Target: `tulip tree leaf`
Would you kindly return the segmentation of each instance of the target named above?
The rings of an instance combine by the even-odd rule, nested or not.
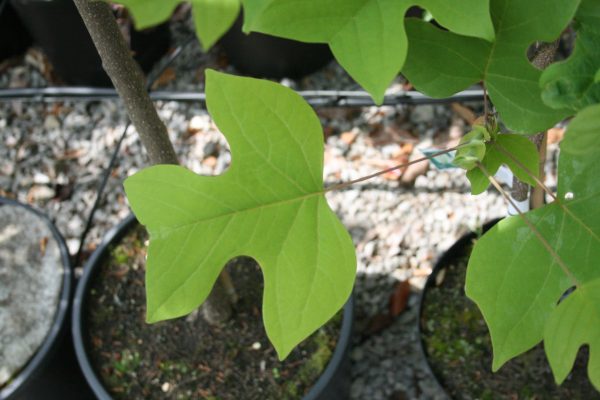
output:
[[[588,372],[591,383],[600,391],[600,328],[600,279],[596,279],[579,287],[558,305],[547,322],[544,335],[544,345],[547,356],[555,377],[557,384],[561,384],[567,377],[573,367],[579,348],[588,343],[592,355],[589,360]]]
[[[497,370],[508,360],[530,349],[541,341],[551,318],[561,318],[562,311],[557,308],[560,298],[574,282],[518,215],[502,220],[476,243],[469,262],[466,281],[466,293],[481,309],[490,330],[494,352],[493,369]],[[598,263],[600,256],[600,214],[597,209],[600,199],[600,163],[596,160],[600,150],[600,104],[582,110],[570,124],[561,145],[558,176],[558,200],[541,208],[528,212],[526,216],[557,254],[575,279],[584,286],[600,278]],[[570,326],[578,331],[574,337],[575,341],[583,335],[589,338],[600,336],[600,324],[586,326]],[[598,349],[592,349],[591,358],[599,358]],[[563,373],[559,369],[555,374],[558,380]],[[579,331],[588,328],[587,333]]]
[[[600,83],[597,79],[597,74],[600,67],[600,3],[596,0],[583,0],[575,17],[577,29],[577,38],[573,54],[565,61],[552,65],[543,72],[540,82],[542,89],[543,100],[547,105],[556,109],[567,108],[577,111],[593,104],[600,103]]]
[[[240,0],[192,0],[192,11],[196,32],[204,50],[206,51],[212,47],[231,27],[239,14],[241,5]]]
[[[506,165],[518,179],[533,186],[537,183],[532,176],[539,177],[539,156],[535,144],[523,136],[515,134],[501,134],[493,141],[486,143],[486,147],[485,156],[481,162],[489,174],[495,175],[502,164]],[[473,195],[481,194],[486,190],[489,185],[488,177],[478,168],[473,168],[467,172],[467,177],[471,184],[471,191]],[[511,156],[507,155],[508,152]],[[522,168],[523,165],[526,169]]]
[[[240,7],[240,0],[190,0],[192,7],[192,12],[197,35],[204,50],[209,50],[214,44],[233,24],[239,13]],[[117,0],[117,2],[127,7],[133,16],[136,29],[145,29],[168,20],[178,4],[182,3],[182,0]]]
[[[245,23],[243,28],[247,31],[257,31],[277,36],[308,42],[328,43],[337,60],[359,84],[367,90],[377,103],[381,103],[386,89],[398,74],[403,66],[408,46],[403,22],[405,13],[410,6],[418,5],[429,10],[440,24],[451,30],[465,35],[479,37],[491,41],[494,36],[493,26],[490,18],[488,0],[463,0],[451,2],[444,0],[310,0],[299,1],[278,0],[244,0]]]
[[[207,70],[206,88],[208,109],[231,146],[232,165],[225,173],[217,177],[199,176],[179,166],[158,165],[142,170],[126,180],[125,186],[129,201],[140,222],[146,226],[150,234],[146,277],[147,319],[151,322],[182,316],[192,311],[206,298],[223,266],[233,257],[244,255],[252,257],[260,264],[264,278],[263,317],[267,334],[281,358],[285,357],[297,344],[333,316],[348,299],[354,282],[356,263],[354,247],[350,236],[327,204],[323,189],[323,134],[318,118],[308,104],[291,90],[271,82],[230,76]]]
[[[539,81],[541,72],[530,63],[526,56],[528,47],[535,41],[552,41],[558,37],[571,20],[576,11],[579,0],[490,0],[490,9],[496,35],[492,43],[479,39],[441,30],[423,21],[412,19],[406,21],[406,31],[410,45],[403,73],[418,90],[433,97],[447,97],[480,81],[484,81],[490,97],[504,122],[510,130],[521,133],[535,133],[549,128],[569,114],[566,110],[554,110],[542,102]]]

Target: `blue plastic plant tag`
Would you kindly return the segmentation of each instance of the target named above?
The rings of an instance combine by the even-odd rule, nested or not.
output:
[[[438,169],[441,170],[448,169],[457,168],[453,163],[456,154],[456,150],[451,152],[447,153],[434,157],[430,159],[431,163]],[[431,156],[439,152],[440,149],[431,148],[429,149],[418,149],[426,156]]]

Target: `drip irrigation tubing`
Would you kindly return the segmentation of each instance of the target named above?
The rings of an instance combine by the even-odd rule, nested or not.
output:
[[[0,89],[0,102],[18,101],[33,102],[84,101],[120,100],[116,90],[112,88],[84,87],[40,87],[38,88],[20,88]],[[312,106],[316,108],[325,107],[366,107],[375,105],[371,97],[367,92],[356,90],[310,90],[296,92],[301,96]],[[174,50],[147,79],[147,89],[152,100],[156,102],[166,102],[171,101],[197,103],[205,104],[206,99],[205,93],[197,92],[171,91],[151,91],[152,86],[161,75],[176,59],[190,43],[197,39],[192,35]],[[427,96],[417,91],[401,91],[386,95],[382,105],[394,106],[405,104],[423,105],[428,104],[445,104],[455,102],[481,102],[484,94],[482,89],[476,88],[463,91],[447,98],[436,99]],[[128,118],[124,128],[111,154],[110,160],[98,185],[95,199],[79,239],[79,247],[74,259],[74,265],[79,265],[87,236],[92,226],[95,214],[100,206],[110,175],[116,164],[121,147],[131,123]],[[0,7],[4,6],[6,0],[0,0]]]
[[[30,88],[0,89],[0,102],[12,101],[47,102],[71,100],[81,101],[118,100],[118,95],[114,89],[110,88],[80,87],[44,87],[42,88]],[[312,107],[366,107],[375,105],[369,94],[363,91],[333,90],[308,90],[298,92]],[[450,97],[437,99],[429,97],[417,91],[402,91],[385,96],[383,105],[418,104],[443,104],[455,102],[467,102],[472,101],[481,102],[483,98],[483,89],[470,89],[458,93]],[[205,103],[206,98],[205,93],[177,91],[164,91],[158,90],[149,92],[152,101],[198,102]]]

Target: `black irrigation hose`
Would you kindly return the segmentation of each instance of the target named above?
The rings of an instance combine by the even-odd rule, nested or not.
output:
[[[4,89],[0,90],[0,102],[17,100],[38,102],[51,101],[80,100],[92,101],[97,100],[118,99],[118,95],[114,89],[110,88],[80,87],[49,87],[45,88],[30,88]],[[373,106],[374,104],[369,94],[362,91],[313,90],[297,92],[310,104],[314,107],[358,107]],[[147,86],[151,98],[156,101],[199,102],[205,104],[205,93],[165,91],[150,91],[152,86],[161,75],[168,68],[190,43],[195,40],[195,36],[191,36],[173,51],[156,73],[148,77]],[[405,91],[386,96],[383,105],[415,104],[434,104],[473,101],[481,101],[483,97],[483,91],[479,89],[462,91],[451,97],[442,99],[434,99],[415,91]],[[108,165],[98,186],[96,196],[84,228],[80,237],[78,250],[74,258],[74,265],[78,265],[81,260],[84,244],[92,225],[95,214],[99,207],[111,173],[115,166],[123,141],[132,122],[128,120],[113,151]],[[4,6],[8,0],[0,0],[0,11]]]
[[[115,166],[123,142],[126,136],[127,131],[132,122],[128,119],[117,143],[113,151],[108,165],[98,186],[95,200],[86,222],[85,227],[80,237],[78,250],[74,259],[74,265],[78,265],[81,260],[85,240],[92,226],[95,213],[99,207],[111,173]],[[192,36],[186,40],[172,52],[155,74],[148,77],[146,87],[149,91],[155,82],[162,74],[175,60],[182,52],[186,46],[194,40],[196,36]],[[106,91],[107,89],[88,88],[88,89]],[[113,88],[108,90],[116,93]]]
[[[83,100],[90,101],[96,100],[119,99],[115,89],[84,87],[50,87],[48,88],[32,88],[4,89],[0,90],[0,102],[16,100],[41,102],[46,101]],[[312,91],[297,91],[312,107],[363,107],[375,105],[369,94],[363,91],[310,90]],[[416,104],[444,104],[454,102],[483,101],[483,89],[464,90],[448,98],[435,99],[416,91],[405,91],[385,96],[383,105]],[[205,104],[205,94],[194,92],[160,91],[152,91],[149,96],[155,101],[201,102]]]
[[[132,122],[128,121],[112,153],[111,158],[107,167],[98,186],[95,199],[92,208],[86,221],[85,227],[80,236],[79,245],[77,253],[75,256],[73,265],[77,266],[81,260],[81,257],[85,240],[92,226],[95,213],[99,207],[103,196],[102,196],[108,182],[111,173],[116,163],[121,146],[126,136],[127,131]]]

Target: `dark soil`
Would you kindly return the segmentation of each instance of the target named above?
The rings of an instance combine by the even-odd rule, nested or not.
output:
[[[220,329],[207,326],[200,314],[149,325],[144,322],[145,314],[144,269],[146,231],[141,227],[136,227],[111,253],[104,262],[99,273],[92,283],[85,312],[88,329],[84,334],[88,342],[92,363],[108,391],[118,399],[299,399],[308,391],[325,368],[335,348],[341,325],[341,312],[331,321],[296,348],[284,362],[278,361],[276,353],[265,334],[261,314],[263,283],[259,267],[250,259],[240,258],[231,262],[228,267],[240,296],[233,319]]]
[[[453,399],[540,399],[585,400],[600,399],[600,395],[589,382],[586,371],[586,367],[588,355],[587,348],[580,352],[573,372],[561,386],[556,385],[541,344],[528,352],[508,362],[497,373],[492,373],[492,347],[488,329],[478,307],[464,295],[464,284],[468,259],[466,254],[457,258],[437,275],[436,283],[429,288],[426,294],[421,321],[422,335],[430,363],[435,375]]]

